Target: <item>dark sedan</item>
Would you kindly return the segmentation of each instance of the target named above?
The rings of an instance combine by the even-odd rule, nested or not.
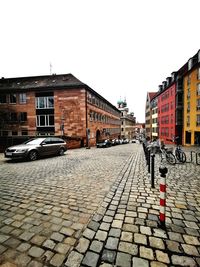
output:
[[[96,147],[99,148],[104,148],[112,146],[112,144],[110,140],[106,139],[107,140],[102,140],[98,142],[97,141]]]
[[[55,137],[50,137],[46,138],[37,138],[29,140],[22,144],[9,147],[6,149],[4,154],[6,158],[16,159],[17,158],[22,158],[27,159],[32,161],[38,159],[38,158],[43,156],[58,155],[63,155],[67,148],[66,142],[63,139]]]

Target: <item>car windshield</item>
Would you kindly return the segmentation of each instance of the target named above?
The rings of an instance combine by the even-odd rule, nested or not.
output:
[[[26,141],[25,144],[27,144],[30,145],[28,144],[33,145],[37,145],[41,143],[44,139],[40,138],[36,139],[34,139]]]

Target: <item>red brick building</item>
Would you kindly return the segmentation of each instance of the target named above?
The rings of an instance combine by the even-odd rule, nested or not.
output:
[[[71,74],[65,74],[63,75],[53,75],[29,77],[11,78],[4,78],[0,79],[0,134],[1,140],[16,139],[20,139],[41,135],[50,135],[63,136],[69,140],[77,140],[80,146],[84,146],[95,145],[97,140],[105,138],[114,138],[119,136],[121,128],[120,121],[120,111],[104,98],[88,86],[80,81]]]

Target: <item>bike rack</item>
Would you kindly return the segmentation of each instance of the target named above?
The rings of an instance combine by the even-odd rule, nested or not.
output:
[[[196,153],[195,151],[190,151],[190,160],[185,162],[188,163],[192,163],[193,161],[193,154],[197,154]]]
[[[200,165],[200,152],[192,151],[190,151],[190,160],[185,162],[188,163],[192,163],[193,161],[193,154],[195,154],[195,156],[196,162],[194,162],[198,165]]]
[[[200,161],[198,161],[198,156],[200,159],[200,152],[197,153],[196,151],[196,164],[199,165],[200,165]]]

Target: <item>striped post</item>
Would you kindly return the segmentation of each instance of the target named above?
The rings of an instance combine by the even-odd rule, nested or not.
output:
[[[165,167],[161,167],[159,168],[160,176],[160,224],[161,228],[165,228],[165,221],[166,215],[165,217],[166,211],[166,175],[168,171],[169,170]]]

